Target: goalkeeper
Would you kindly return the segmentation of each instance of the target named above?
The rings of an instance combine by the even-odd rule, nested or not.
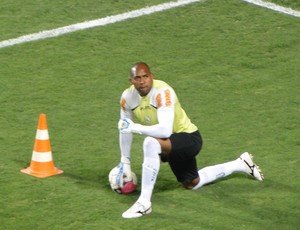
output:
[[[132,140],[132,134],[138,134],[146,136],[143,142],[143,153],[144,155],[142,167],[141,193],[137,201],[126,211],[121,215],[125,218],[135,218],[148,214],[152,211],[151,202],[151,198],[156,180],[160,167],[160,162],[168,162],[172,171],[178,180],[185,188],[195,190],[220,178],[225,177],[235,172],[240,172],[245,173],[258,180],[263,180],[263,176],[259,169],[252,160],[252,156],[247,152],[243,153],[235,160],[221,164],[211,166],[198,170],[196,158],[201,149],[202,143],[202,139],[197,127],[190,120],[181,106],[174,90],[166,83],[159,80],[155,80],[148,65],[143,62],[138,62],[131,67],[129,80],[132,85],[123,92],[120,102],[121,103],[120,120],[118,124],[119,132],[119,141],[121,153],[121,163],[125,171],[130,175],[131,169],[130,155]],[[134,117],[139,123],[131,121]]]

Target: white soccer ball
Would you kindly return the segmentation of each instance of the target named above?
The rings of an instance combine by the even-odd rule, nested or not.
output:
[[[137,183],[137,178],[135,173],[131,171],[131,178],[133,179],[129,179],[129,175],[126,174],[128,173],[123,172],[120,174],[119,175],[120,168],[119,166],[115,166],[110,172],[108,177],[110,185],[112,190],[120,194],[128,194],[133,192],[136,191]]]

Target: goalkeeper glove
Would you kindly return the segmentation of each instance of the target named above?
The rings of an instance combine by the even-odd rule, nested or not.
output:
[[[117,178],[124,176],[122,175],[125,174],[127,176],[129,181],[133,180],[132,179],[131,166],[130,164],[121,162],[118,166],[119,170]]]
[[[118,123],[118,128],[121,133],[136,133],[141,134],[140,130],[139,132],[138,129],[138,124],[135,124],[132,120],[128,118],[123,118],[125,119],[120,119]]]

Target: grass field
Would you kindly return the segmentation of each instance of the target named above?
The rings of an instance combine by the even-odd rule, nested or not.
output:
[[[300,116],[300,18],[280,13],[236,0],[209,0],[105,26],[68,34],[62,36],[0,49],[0,112],[0,155],[0,229],[161,229],[298,229],[300,225],[299,184]],[[252,152],[265,175],[265,181],[259,183],[244,175],[235,175],[195,191],[187,191],[180,186],[166,164],[162,164],[153,196],[153,213],[142,218],[131,220],[122,219],[121,214],[138,198],[139,192],[125,197],[111,191],[107,178],[108,173],[119,161],[118,133],[119,101],[121,93],[128,85],[127,79],[130,65],[139,60],[148,62],[157,78],[170,83],[176,91],[185,110],[200,130],[204,139],[204,146],[198,158],[199,168],[235,159],[244,151]],[[149,5],[146,0],[117,1],[38,1],[2,0],[0,10],[0,41],[23,35],[138,9]],[[61,175],[40,179],[21,173],[20,170],[29,166],[40,113],[46,113],[55,166],[65,171]],[[142,157],[142,136],[135,136],[132,151],[133,169],[140,180]],[[300,11],[300,3],[295,0],[283,1],[273,0],[274,3]],[[162,0],[152,0],[151,5],[167,2]]]

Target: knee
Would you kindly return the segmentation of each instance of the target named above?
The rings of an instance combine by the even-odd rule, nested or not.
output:
[[[192,189],[199,183],[200,179],[198,176],[197,178],[196,178],[192,181],[186,181],[182,182],[182,184],[185,188],[190,190]]]
[[[143,150],[145,155],[149,155],[150,153],[150,155],[154,154],[158,155],[161,151],[160,142],[159,144],[158,140],[152,137],[149,136],[145,138],[143,144]]]
[[[155,138],[148,136],[144,139],[143,145],[143,149],[147,149],[151,148],[151,146],[155,145],[155,142],[159,143]]]
[[[192,187],[194,187],[192,183],[187,183],[183,182],[182,185],[185,187],[183,188],[190,190],[194,188]]]

